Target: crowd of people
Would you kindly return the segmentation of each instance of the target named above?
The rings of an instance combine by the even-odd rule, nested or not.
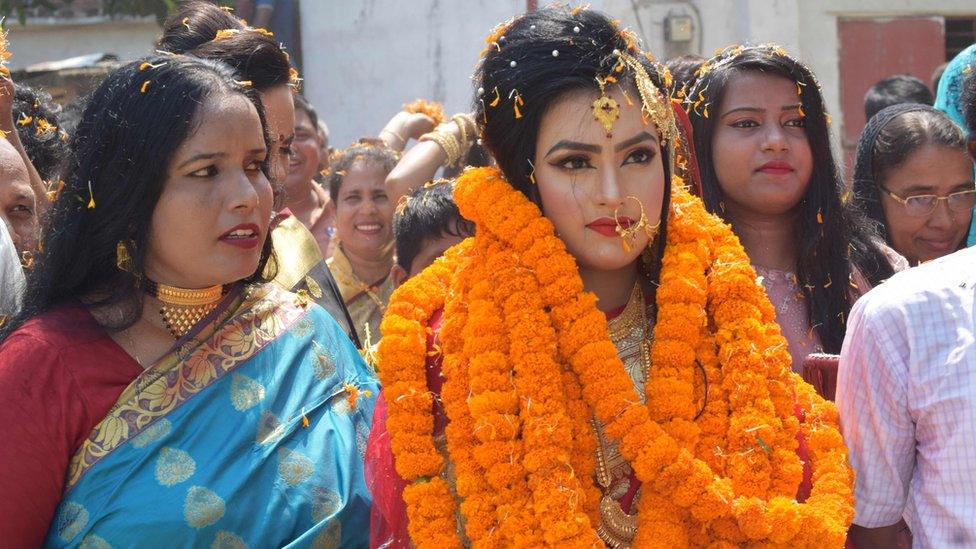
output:
[[[327,124],[300,91],[300,77],[283,41],[264,28],[273,13],[257,2],[253,25],[208,1],[188,0],[166,21],[155,51],[112,72],[85,99],[73,121],[41,90],[0,78],[0,495],[0,536],[5,546],[422,547],[596,546],[623,547],[939,547],[976,545],[976,252],[965,246],[976,241],[976,44],[961,52],[929,86],[907,74],[885,78],[868,91],[852,181],[845,181],[832,147],[831,122],[817,78],[803,62],[776,44],[731,45],[710,58],[688,55],[659,63],[620,22],[590,8],[554,6],[531,10],[491,29],[474,76],[471,111],[448,116],[436,101],[416,100],[345,148],[333,149]]]

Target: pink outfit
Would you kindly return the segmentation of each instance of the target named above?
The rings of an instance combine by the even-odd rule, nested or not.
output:
[[[808,354],[823,352],[823,348],[816,332],[810,328],[808,307],[795,274],[788,271],[770,269],[760,266],[754,266],[758,276],[762,277],[762,282],[768,296],[776,311],[776,319],[787,342],[792,360],[792,370],[797,373],[802,373],[803,360]]]

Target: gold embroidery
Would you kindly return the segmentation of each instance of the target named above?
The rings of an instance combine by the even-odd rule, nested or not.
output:
[[[230,391],[232,404],[236,410],[242,412],[247,410],[258,404],[265,396],[265,387],[254,379],[240,374],[233,374]]]
[[[312,489],[312,519],[314,523],[318,523],[331,517],[336,514],[340,510],[342,502],[338,493],[329,488],[321,486],[318,486]]]
[[[145,371],[124,390],[117,403],[82,444],[69,463],[66,490],[74,486],[85,472],[99,460],[137,434],[156,419],[163,417],[207,387],[212,382],[256,354],[306,314],[305,310],[292,305],[287,293],[270,283],[249,288],[249,294],[238,308],[233,307],[211,327],[206,327],[211,333],[200,333],[202,343],[184,357],[171,355]],[[236,314],[240,309],[246,312]]]
[[[104,539],[99,536],[92,534],[90,534],[84,537],[78,549],[112,549],[112,546]]]
[[[188,525],[194,528],[199,529],[215,523],[222,517],[225,511],[225,501],[209,489],[199,486],[193,486],[188,491],[184,504],[184,517]]]
[[[313,549],[335,549],[340,547],[341,537],[341,524],[339,520],[334,520],[323,528],[322,532],[314,539],[312,545]]]
[[[218,531],[211,546],[211,549],[247,549],[247,544],[238,536],[232,533],[225,531]]]
[[[63,541],[68,542],[72,540],[84,530],[87,525],[89,518],[89,514],[86,508],[80,504],[75,502],[68,502],[59,509],[55,522],[55,528],[59,536]]]
[[[172,427],[170,422],[166,418],[161,418],[145,429],[139,434],[132,438],[132,445],[137,448],[143,448],[169,434]]]
[[[322,290],[319,284],[310,276],[306,275],[304,279],[309,292],[315,299],[320,299],[323,294]]]
[[[294,487],[310,478],[314,471],[314,466],[312,462],[309,458],[297,451],[290,450],[286,448],[280,448],[278,452],[279,456],[278,473],[282,480],[289,486]]]
[[[320,380],[324,380],[335,374],[336,370],[336,360],[334,351],[324,347],[316,341],[313,341],[314,364],[315,377]]]
[[[196,465],[195,462],[187,452],[179,449],[164,447],[161,451],[155,467],[155,476],[158,482],[164,486],[172,486],[188,479],[194,474]]]
[[[293,336],[297,338],[304,338],[311,334],[314,328],[314,323],[308,316],[304,317],[293,325],[291,331]]]

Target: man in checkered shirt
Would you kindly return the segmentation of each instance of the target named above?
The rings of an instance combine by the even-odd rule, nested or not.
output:
[[[976,547],[976,334],[976,248],[970,248],[900,273],[864,296],[852,309],[839,369],[836,398],[843,432],[857,477],[855,490],[856,514],[850,536],[858,547],[896,547],[905,519],[912,532],[914,547]],[[976,130],[976,78],[970,78],[966,118],[971,130]],[[976,132],[970,131],[970,151],[976,159]]]

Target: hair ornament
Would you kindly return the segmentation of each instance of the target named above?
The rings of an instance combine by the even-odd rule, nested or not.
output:
[[[49,201],[53,202],[56,201],[62,191],[65,187],[65,183],[63,179],[59,179],[56,184],[52,181],[48,188],[46,195]]]
[[[495,94],[495,98],[489,103],[489,106],[494,107],[492,108],[497,107],[500,102],[500,93],[498,87],[496,86],[494,90]]]
[[[240,81],[236,81],[235,79],[235,83],[240,86],[246,88],[250,88],[253,86],[253,82],[250,80]]]
[[[484,57],[490,50],[492,46],[496,47],[498,51],[501,51],[501,47],[499,43],[504,37],[508,28],[514,20],[514,17],[498,24],[493,28],[485,39],[486,46],[480,53],[480,57]]]
[[[88,188],[90,195],[90,199],[87,204],[87,209],[93,209],[97,206],[96,205],[91,184],[91,183],[90,179],[87,183]]]
[[[147,81],[144,81],[140,88],[140,93],[146,93],[147,90],[151,81],[149,80],[145,80]]]
[[[183,26],[189,31],[191,28],[189,24],[189,17],[184,17],[182,21]]]
[[[526,158],[527,162],[530,166],[531,170],[528,176],[529,181],[533,184],[536,184],[535,175],[534,177],[535,167],[531,159]]]
[[[517,66],[517,62],[515,60],[511,60],[513,61],[510,61],[509,65],[511,68],[515,68]]]
[[[613,77],[608,77],[604,78],[596,77],[600,90],[600,97],[593,101],[591,106],[593,116],[604,128],[608,139],[612,137],[613,126],[620,116],[620,110],[618,102],[606,94],[606,88],[607,80]]]
[[[22,112],[16,123],[21,126],[27,126],[33,121],[33,117],[29,115],[25,112]]]
[[[223,30],[218,30],[213,40],[217,41],[229,38],[235,35],[240,33],[240,29],[221,29]]]
[[[552,52],[552,56],[554,57],[558,57],[559,56],[559,52],[558,49],[554,49]]]
[[[520,111],[519,107],[525,105],[517,89],[513,89],[509,95],[509,99],[512,99],[514,95],[513,105],[515,118],[518,119],[522,118],[522,115]]]
[[[662,142],[671,140],[678,136],[674,114],[670,104],[670,100],[664,97],[651,80],[644,67],[638,60],[626,53],[620,52],[620,60],[633,71],[635,81],[642,103],[642,113],[648,118],[655,123]]]

